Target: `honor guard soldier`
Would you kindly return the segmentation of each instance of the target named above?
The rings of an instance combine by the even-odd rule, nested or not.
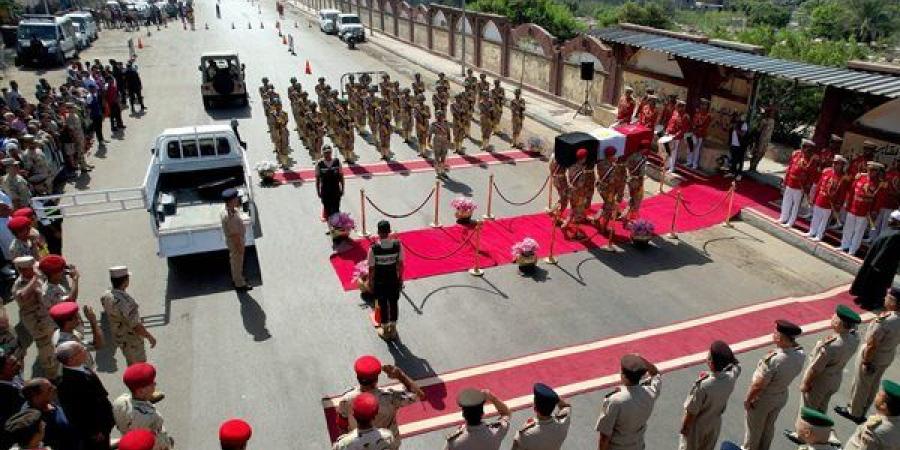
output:
[[[436,91],[432,96],[432,102],[434,110],[435,116],[439,111],[443,111],[446,115],[446,104],[444,96],[440,91]]]
[[[802,371],[805,354],[795,340],[802,332],[799,326],[785,320],[777,320],[773,341],[777,348],[768,352],[766,356],[760,360],[752,379],[744,404],[746,412],[746,432],[742,447],[746,450],[769,450],[773,438],[775,422],[781,410],[787,402],[789,385]]]
[[[460,392],[457,397],[457,403],[460,407],[465,424],[459,426],[456,431],[447,436],[444,450],[498,450],[509,429],[510,410],[505,403],[488,390],[479,390],[468,388]],[[487,401],[491,402],[500,417],[496,422],[487,424],[482,421],[484,413],[484,403]]]
[[[525,424],[516,434],[512,446],[512,450],[560,450],[566,438],[571,422],[571,407],[565,400],[561,399],[553,389],[543,383],[536,383],[533,387],[535,417],[529,419]]]
[[[413,106],[414,100],[410,97],[410,88],[404,88],[399,97],[400,133],[403,139],[404,143],[409,143],[411,134],[413,129]]]
[[[312,159],[317,160],[322,157],[322,149],[326,132],[325,127],[321,115],[317,110],[317,106],[315,102],[310,105],[310,117],[308,121],[308,128],[307,132],[309,137],[310,143],[309,152]]]
[[[811,170],[817,163],[818,159],[813,153],[815,145],[813,141],[808,139],[803,139],[800,149],[793,152],[790,158],[783,182],[784,190],[779,221],[783,227],[791,227],[796,220],[802,202],[803,194],[809,186],[810,182],[809,177]]]
[[[796,422],[797,434],[797,438],[789,437],[792,441],[796,440],[802,443],[797,450],[834,450],[835,446],[830,441],[830,437],[833,432],[834,421],[819,410],[805,406],[801,407],[800,414]]]
[[[148,363],[138,363],[129,366],[123,373],[123,381],[130,392],[121,395],[113,403],[113,413],[116,425],[120,433],[124,434],[136,429],[147,429],[155,435],[155,441],[154,450],[168,450],[174,448],[174,442],[168,435],[163,424],[163,418],[157,411],[152,401],[155,391],[156,368]]]
[[[52,335],[56,328],[49,314],[49,310],[42,300],[43,294],[42,278],[36,274],[36,262],[32,256],[20,256],[12,260],[18,275],[11,288],[11,294],[18,304],[20,318],[25,328],[34,340],[38,351],[37,360],[47,378],[55,378],[60,370],[54,355],[54,347],[52,343]]]
[[[486,152],[489,148],[489,142],[492,135],[494,126],[492,122],[493,116],[493,106],[490,97],[486,95],[483,95],[480,100],[479,107],[479,112],[480,114],[479,121],[481,132],[481,150]]]
[[[222,196],[225,201],[224,207],[220,214],[221,227],[224,235],[229,255],[231,277],[233,282],[234,289],[240,292],[252,289],[247,283],[243,274],[243,270],[245,247],[245,238],[247,226],[244,222],[245,217],[241,210],[241,199],[237,189],[231,188],[223,191]]]
[[[487,75],[484,73],[479,74],[479,75],[479,80],[476,85],[477,102],[478,100],[479,104],[483,98],[490,95],[490,83],[487,79]]]
[[[333,450],[385,450],[399,448],[399,442],[389,430],[375,427],[372,422],[376,419],[380,409],[379,400],[373,395],[367,392],[357,395],[352,401],[352,416],[357,424],[355,428],[340,436],[333,446]]]
[[[420,73],[414,73],[414,80],[412,84],[413,93],[417,98],[420,94],[424,94],[425,90],[425,84],[422,80]]]
[[[416,101],[413,111],[413,115],[415,120],[415,128],[417,140],[417,146],[419,154],[423,159],[427,157],[429,147],[428,136],[429,123],[431,118],[431,112],[429,107],[426,103],[424,94],[417,94]]]
[[[564,227],[571,230],[574,229],[576,236],[582,236],[580,231],[575,225],[585,223],[587,211],[592,199],[595,188],[596,177],[593,164],[589,164],[587,159],[588,153],[587,149],[583,149],[576,150],[576,162],[567,169],[567,176],[569,187],[569,197],[571,209],[571,213]]]
[[[359,420],[353,413],[352,406],[359,397],[365,395],[371,395],[376,402],[377,410],[367,421],[370,426],[387,430],[392,437],[393,441],[389,448],[396,449],[400,447],[401,439],[396,416],[400,408],[410,405],[425,398],[425,394],[407,374],[401,369],[391,365],[383,365],[376,357],[368,355],[357,358],[354,364],[354,369],[359,385],[347,391],[341,396],[337,408],[337,421],[339,429],[344,433],[360,428]],[[382,388],[378,387],[379,376],[382,372],[391,379],[399,381],[403,386],[405,390],[398,390],[394,388]]]
[[[639,145],[638,151],[633,152],[626,160],[628,176],[626,182],[629,196],[627,220],[632,221],[640,217],[640,208],[644,195],[644,180],[645,180],[647,156],[651,150],[651,140],[643,140]]]
[[[266,76],[261,79],[261,85],[258,90],[259,90],[260,95],[264,102],[266,99],[267,93],[269,89],[269,80]]]
[[[625,86],[624,93],[620,99],[617,106],[617,113],[616,120],[613,126],[630,123],[634,114],[636,108],[636,104],[633,95],[634,89],[630,86]]]
[[[644,448],[644,433],[655,402],[661,391],[661,377],[656,366],[637,354],[627,354],[620,358],[622,387],[617,388],[606,395],[601,406],[601,411],[595,428],[599,433],[598,450],[636,450]]]
[[[401,91],[399,81],[393,81],[391,88],[390,108],[392,113],[393,119],[393,125],[394,131],[399,131],[401,128],[401,124],[400,101]]]
[[[561,218],[569,205],[570,190],[567,175],[567,170],[557,162],[555,155],[550,155],[549,168],[552,186],[556,190],[558,199],[555,205],[552,206],[551,215],[555,217],[555,221],[558,226],[561,222]]]
[[[881,382],[882,387],[874,402],[876,413],[868,418],[864,423],[859,425],[847,443],[845,450],[888,450],[900,447],[900,384],[889,380],[885,380]]]
[[[357,104],[354,110],[354,122],[360,136],[369,131],[367,125],[369,102],[371,101],[370,96],[367,90],[361,87],[357,87],[356,91],[357,93]]]
[[[308,92],[302,90],[299,94],[299,100],[298,104],[300,113],[302,114],[296,122],[298,134],[303,142],[305,147],[309,148],[310,144],[308,133],[307,135],[308,124],[311,114],[311,103],[308,98]]]
[[[131,274],[126,266],[109,267],[109,280],[111,287],[100,299],[100,303],[103,307],[112,330],[113,341],[122,351],[125,361],[129,365],[147,361],[147,352],[144,346],[144,338],[150,343],[150,348],[156,347],[156,339],[147,329],[141,321],[141,313],[137,301],[126,291],[131,283]]]
[[[477,85],[478,79],[474,74],[473,69],[469,68],[466,71],[466,75],[464,79],[464,91],[469,92],[475,93]]]
[[[272,131],[273,140],[275,141],[275,150],[279,163],[284,167],[290,167],[290,162],[289,156],[291,151],[289,145],[288,114],[282,110],[281,102],[277,99],[273,104],[274,127]]]
[[[647,87],[644,92],[644,93],[638,102],[635,111],[635,115],[640,115],[641,111],[642,111],[644,106],[650,102],[650,97],[655,97],[655,89],[651,87]],[[650,129],[653,130],[652,126]]]
[[[358,157],[354,152],[355,140],[353,126],[353,122],[349,113],[346,108],[342,106],[339,113],[338,129],[337,133],[338,145],[345,160],[349,164],[356,164]]]
[[[436,173],[436,178],[443,178],[447,176],[446,172],[450,169],[447,166],[447,155],[449,150],[451,138],[450,124],[446,121],[445,112],[442,110],[436,110],[436,119],[430,126],[428,135],[434,152],[434,165]]]
[[[850,188],[846,202],[846,217],[843,229],[841,243],[841,250],[851,255],[856,253],[861,245],[864,236],[870,225],[870,216],[873,212],[876,194],[883,178],[884,164],[871,161],[866,164],[867,173],[857,174]]]
[[[832,167],[825,168],[820,175],[811,199],[813,206],[812,218],[807,236],[813,241],[818,242],[822,240],[832,217],[839,213],[851,182],[851,177],[846,173],[847,160],[841,155],[837,154],[832,157]]]
[[[477,92],[474,84],[472,90],[464,92],[463,98],[464,102],[465,119],[464,120],[466,138],[471,138],[471,123],[473,119],[477,96]]]
[[[657,108],[658,98],[654,95],[649,95],[647,98],[646,103],[641,106],[638,113],[638,124],[642,125],[650,130],[655,131],[659,118],[659,112]]]
[[[464,103],[464,93],[458,93],[450,107],[452,119],[453,145],[454,151],[459,154],[464,154],[463,142],[465,138],[465,123],[466,115]]]
[[[379,334],[386,339],[397,338],[396,325],[398,317],[398,301],[403,285],[403,276],[404,260],[401,242],[392,237],[390,222],[382,219],[377,226],[379,240],[370,246],[367,258],[370,276],[368,278],[369,290],[377,300],[378,307],[380,311],[380,322],[378,330]]]
[[[505,95],[505,91],[501,84],[500,80],[496,79],[494,82],[494,87],[490,92],[492,104],[492,110],[491,119],[494,135],[498,132],[503,114],[504,106],[506,102]]]
[[[521,133],[523,129],[524,117],[526,107],[525,105],[525,101],[521,96],[522,91],[519,87],[514,90],[514,99],[510,100],[510,105],[512,129],[512,145],[516,148],[522,148],[522,143],[520,140]]]
[[[389,104],[386,100],[378,98],[374,116],[377,127],[378,137],[376,144],[380,153],[385,161],[390,161],[393,157],[390,147],[390,142],[392,133],[391,114]]]
[[[156,443],[156,435],[148,429],[138,428],[124,434],[118,441],[118,450],[154,450]]]
[[[375,121],[375,111],[378,104],[378,99],[376,95],[377,87],[373,87],[369,88],[368,95],[364,99],[364,104],[366,109],[367,119],[370,125],[370,134],[375,145],[377,145],[380,124]]]
[[[252,427],[245,421],[237,418],[227,420],[220,425],[219,432],[219,438],[221,450],[245,450],[252,435]]]
[[[741,371],[741,368],[730,347],[724,341],[714,341],[711,345],[706,362],[711,372],[702,372],[694,384],[684,403],[684,414],[680,434],[679,450],[714,450],[721,430],[722,417]]]
[[[900,312],[898,312],[898,301],[900,301],[900,289],[891,287],[884,300],[885,311],[879,314],[869,325],[863,341],[863,345],[858,357],[857,373],[852,385],[850,395],[851,400],[848,407],[836,407],[835,412],[859,424],[864,421],[868,409],[876,395],[879,383],[885,371],[893,362],[898,344],[900,344]]]
[[[593,220],[596,222],[601,230],[606,230],[609,225],[616,219],[619,205],[624,195],[624,189],[627,176],[627,165],[618,161],[616,154],[616,148],[609,146],[604,149],[604,158],[596,163],[596,172],[597,180],[596,185],[598,193],[603,201],[603,203],[600,215]]]
[[[359,94],[359,90],[356,84],[349,82],[344,86],[347,92],[348,106],[348,112],[353,121],[353,125],[354,129],[359,129],[359,125],[357,121],[358,113],[361,108],[361,99]]]
[[[321,106],[324,102],[326,93],[331,89],[326,83],[324,77],[318,77],[318,83],[315,85],[314,90],[317,96],[317,103]]]
[[[801,406],[807,406],[819,411],[829,411],[828,406],[831,396],[839,390],[841,384],[844,367],[856,352],[859,345],[859,338],[856,333],[856,327],[861,321],[860,316],[850,308],[844,305],[838,305],[832,318],[831,325],[833,332],[830,336],[818,341],[810,355],[810,363],[803,376],[800,386],[802,397]]]
[[[388,74],[382,74],[382,81],[378,84],[382,99],[389,100],[391,95],[392,83]]]
[[[435,84],[437,90],[443,90],[449,92],[450,86],[449,80],[446,78],[445,73],[442,72],[438,74],[438,78]]]

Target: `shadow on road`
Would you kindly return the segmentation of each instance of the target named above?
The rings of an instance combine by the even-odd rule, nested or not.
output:
[[[617,241],[617,245],[623,248],[624,252],[611,253],[599,248],[589,249],[592,257],[585,259],[578,263],[576,270],[577,278],[583,280],[582,267],[585,263],[593,261],[605,262],[607,266],[624,277],[633,278],[649,274],[654,272],[667,271],[689,266],[698,266],[714,262],[705,253],[688,244],[678,241],[673,242],[662,238],[653,239],[649,248],[643,249],[636,248],[627,243]]]
[[[414,380],[433,377],[437,375],[430,364],[426,359],[418,357],[403,343],[402,339],[398,339],[388,342],[388,349],[394,360],[394,365],[402,370]],[[426,401],[434,408],[440,410],[445,408],[445,402],[447,395],[446,387],[444,383],[437,383],[424,388],[427,396]]]
[[[216,105],[216,107],[206,109],[205,111],[209,117],[215,120],[231,120],[232,118],[239,119],[246,119],[252,117],[252,108],[249,104],[245,106],[240,106]]]
[[[254,341],[260,342],[268,340],[271,336],[266,326],[266,313],[259,304],[249,292],[239,292],[237,296],[240,303],[240,310],[243,324],[246,331],[253,336]]]

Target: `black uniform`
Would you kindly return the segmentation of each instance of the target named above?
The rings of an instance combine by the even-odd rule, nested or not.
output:
[[[333,214],[339,212],[341,199],[343,192],[343,176],[340,161],[334,157],[329,163],[324,160],[320,160],[316,165],[316,175],[320,190],[319,194],[323,207],[325,218],[329,217]]]
[[[398,303],[402,282],[398,273],[398,267],[402,258],[400,241],[393,239],[382,239],[370,247],[370,262],[373,287],[373,293],[377,300],[381,313],[381,323],[397,322],[398,314]]]

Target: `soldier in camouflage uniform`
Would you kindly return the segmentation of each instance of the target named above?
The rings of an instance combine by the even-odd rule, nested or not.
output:
[[[436,81],[436,90],[443,90],[449,93],[450,85],[449,81],[443,72],[438,74],[438,78]]]
[[[35,136],[30,134],[22,135],[22,143],[24,150],[19,157],[23,168],[27,174],[27,179],[36,195],[46,195],[52,193],[53,183],[53,178],[51,169],[45,153],[40,147],[43,142],[36,140]]]
[[[368,91],[361,86],[357,86],[355,90],[356,94],[355,106],[351,109],[355,125],[358,131],[361,136],[367,132],[367,117],[369,97]]]
[[[487,79],[486,74],[482,73],[479,76],[479,80],[476,85],[477,102],[480,104],[482,99],[490,95],[490,83]]]
[[[640,206],[644,196],[644,192],[645,168],[647,159],[646,156],[649,152],[652,144],[649,140],[641,141],[641,146],[640,151],[633,152],[626,161],[628,173],[627,186],[629,197],[628,221],[636,220],[639,216]]]
[[[317,96],[317,103],[321,108],[324,102],[326,93],[330,91],[330,87],[326,83],[324,77],[320,77],[317,84],[315,85],[314,90]]]
[[[453,141],[453,148],[456,153],[460,154],[464,154],[463,142],[465,138],[465,123],[466,115],[464,103],[464,93],[459,93],[455,96],[455,100],[451,106]]]
[[[505,98],[505,90],[501,85],[500,80],[494,80],[494,87],[490,93],[493,107],[491,116],[491,120],[493,125],[493,133],[495,134],[498,132],[502,118],[504,105],[506,101]]]
[[[306,141],[303,132],[308,112],[305,92],[300,89],[294,91],[293,96],[289,96],[290,102],[291,102],[292,112],[296,126],[295,130],[297,131],[299,137],[303,142],[304,146],[306,145]]]
[[[289,155],[291,151],[289,145],[288,115],[282,109],[280,100],[273,101],[273,113],[272,111],[273,120],[272,137],[275,144],[275,150],[277,158],[280,164],[285,167],[289,166]]]
[[[551,155],[549,165],[551,181],[556,191],[558,199],[556,203],[552,208],[551,213],[556,219],[557,224],[560,224],[560,219],[569,205],[570,188],[567,176],[567,170],[556,161],[555,155]]]
[[[609,224],[616,219],[616,215],[620,203],[624,196],[624,192],[627,175],[627,166],[624,162],[620,162],[616,155],[616,148],[609,146],[604,151],[604,158],[597,162],[596,169],[597,182],[596,185],[598,193],[603,201],[603,205],[600,214],[593,219],[597,223],[601,230],[606,230]]]
[[[316,161],[322,158],[322,148],[324,144],[325,132],[325,127],[321,115],[317,111],[317,107],[316,103],[311,103],[310,119],[307,122],[308,127],[307,132],[310,143],[309,152],[312,159]]]
[[[416,101],[413,108],[413,116],[415,120],[415,128],[417,140],[417,146],[420,157],[427,157],[429,147],[428,142],[428,130],[431,114],[429,107],[426,103],[424,94],[420,94],[416,97]]]
[[[521,97],[521,89],[517,88],[514,92],[514,98],[510,103],[512,130],[512,145],[516,148],[522,148],[522,144],[520,140],[521,133],[523,129],[525,106],[525,101]]]
[[[446,173],[449,169],[446,162],[448,152],[451,140],[451,134],[450,125],[446,120],[446,112],[439,110],[434,113],[436,119],[430,126],[428,135],[434,152],[434,165],[437,179],[447,177]]]
[[[163,418],[157,411],[153,403],[154,395],[156,371],[154,367],[148,363],[143,362],[128,366],[123,375],[123,379],[130,392],[121,395],[112,403],[113,415],[117,429],[124,435],[130,431],[141,428],[149,430],[155,437],[154,450],[169,450],[174,448],[174,442],[165,429]]]
[[[130,281],[130,273],[126,266],[116,266],[109,269],[111,288],[102,296],[100,300],[109,322],[114,342],[121,350],[128,365],[147,361],[144,338],[150,343],[151,348],[156,346],[156,338],[143,326],[137,301],[126,292]]]
[[[410,136],[413,128],[413,106],[414,100],[410,97],[410,88],[404,88],[399,97],[399,110],[400,134],[403,138],[404,142],[408,144],[410,140]]]
[[[464,92],[463,99],[464,103],[463,103],[465,115],[464,122],[464,133],[466,138],[471,138],[471,125],[474,118],[474,113],[477,96],[477,92],[474,90]]]
[[[370,125],[370,134],[374,144],[377,148],[378,134],[379,134],[378,130],[379,124],[375,120],[375,109],[378,102],[378,99],[374,91],[374,87],[368,89],[368,95],[363,98],[366,111],[367,119]]]
[[[0,179],[0,187],[10,198],[13,204],[13,209],[17,209],[25,207],[30,207],[31,197],[32,197],[28,182],[19,174],[19,162],[12,158],[7,157],[2,159],[2,163],[6,172]]]
[[[493,132],[494,126],[492,122],[493,112],[493,107],[491,99],[486,95],[482,95],[479,105],[480,118],[481,140],[481,150],[486,152],[489,148],[489,142]]]
[[[413,93],[417,98],[420,94],[424,94],[425,90],[425,84],[422,80],[420,72],[414,75],[414,80],[412,84]]]
[[[396,132],[400,132],[402,125],[400,107],[400,101],[401,91],[399,81],[393,81],[391,89],[390,107],[392,114],[394,123],[393,127]]]
[[[261,86],[259,88],[259,93],[264,102],[266,99],[266,94],[268,91],[270,86],[269,84],[269,80],[267,77],[263,77]]]
[[[391,118],[390,107],[388,101],[384,99],[380,99],[375,112],[376,122],[379,124],[378,129],[379,138],[378,143],[379,152],[384,160],[388,161],[393,158],[393,154],[390,149],[390,141],[393,130],[391,122]]]
[[[474,93],[476,89],[476,87],[478,80],[474,74],[473,69],[469,68],[470,69],[466,69],[466,75],[464,79],[464,88],[466,92],[470,91]]]
[[[19,274],[11,288],[11,294],[18,304],[20,319],[37,346],[38,353],[37,360],[47,378],[56,378],[60,369],[54,354],[54,348],[52,342],[52,336],[57,327],[50,317],[48,308],[43,302],[43,286],[41,282],[41,277],[36,274],[35,267],[35,259],[30,256],[16,257],[13,263]]]
[[[567,169],[567,173],[570,195],[571,213],[564,227],[571,230],[577,224],[585,223],[587,216],[587,211],[590,205],[595,187],[596,177],[593,164],[588,164],[587,153],[586,149],[580,149],[577,153],[577,162]],[[580,230],[576,229],[576,236],[580,236]]]
[[[354,144],[353,123],[347,108],[347,100],[342,100],[338,105],[338,113],[337,130],[335,131],[336,143],[345,161],[349,164],[354,164],[358,158],[354,151]]]

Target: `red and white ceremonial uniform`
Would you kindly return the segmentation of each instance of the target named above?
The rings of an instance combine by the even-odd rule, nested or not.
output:
[[[822,173],[811,197],[813,205],[813,211],[808,236],[817,241],[822,239],[826,230],[833,208],[840,209],[850,183],[850,177],[845,173],[837,174],[832,167],[824,169]]]
[[[866,231],[869,226],[869,218],[874,206],[877,183],[871,180],[866,172],[857,175],[848,193],[846,204],[847,214],[844,225],[840,249],[852,255],[858,251]]]
[[[655,129],[657,122],[659,118],[659,111],[654,104],[649,103],[645,103],[638,112],[638,123],[651,130]]]
[[[784,179],[784,190],[779,221],[784,226],[789,227],[793,225],[796,220],[799,211],[803,189],[808,185],[807,181],[809,176],[812,158],[808,156],[801,150],[796,150],[792,153]]]
[[[891,212],[897,209],[900,204],[900,170],[895,168],[887,172],[876,194],[875,201],[875,209],[877,216],[875,220],[875,231],[873,235],[873,239],[879,237],[883,231],[887,229],[887,225]]]
[[[618,102],[617,115],[617,124],[627,124],[631,123],[632,118],[634,114],[636,106],[635,100],[631,98],[624,94]]]
[[[687,165],[694,169],[698,169],[702,147],[710,125],[712,118],[708,111],[698,111],[694,116],[692,125],[693,141],[694,141],[693,150],[688,154]]]
[[[683,140],[685,132],[690,130],[690,116],[685,112],[680,112],[676,110],[672,112],[665,129],[666,136],[660,139],[660,145],[664,145],[668,142],[669,159],[667,163],[667,169],[670,173],[674,172],[679,148]],[[685,122],[689,125],[685,128]]]

